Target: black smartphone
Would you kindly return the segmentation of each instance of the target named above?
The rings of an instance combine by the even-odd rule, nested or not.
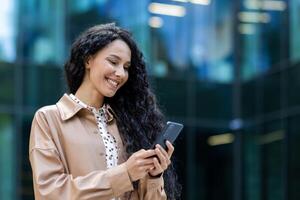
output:
[[[153,144],[152,149],[154,149],[156,144],[162,145],[161,146],[166,150],[168,149],[166,145],[166,140],[170,141],[172,143],[175,141],[179,134],[182,130],[183,128],[183,124],[178,123],[170,121],[168,121],[162,132],[157,138]]]

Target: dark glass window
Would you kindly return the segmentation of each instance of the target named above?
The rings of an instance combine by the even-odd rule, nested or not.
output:
[[[11,199],[14,197],[15,189],[15,166],[16,162],[14,154],[15,150],[15,146],[13,145],[15,142],[16,137],[15,139],[13,132],[14,132],[13,127],[13,119],[11,115],[3,114],[0,113],[0,179],[1,177],[0,186],[0,198],[3,199]]]
[[[288,181],[289,179],[288,185],[289,183],[288,191],[289,199],[293,200],[297,200],[300,199],[299,184],[300,186],[300,162],[299,158],[300,146],[300,117],[298,114],[297,116],[290,118],[289,123],[290,130],[289,135],[289,163],[288,174],[289,172]]]
[[[277,111],[281,108],[281,97],[283,94],[282,95],[281,84],[280,73],[274,73],[276,74],[271,74],[263,77],[263,82],[261,82],[264,84],[259,87],[263,87],[263,102],[261,102],[263,105],[263,109],[264,113],[268,113],[272,112]]]
[[[14,71],[16,66],[12,65],[14,64],[0,62],[0,101],[0,105],[13,105],[14,101],[15,82],[14,81]]]
[[[32,108],[36,108],[47,105],[56,103],[62,95],[66,90],[64,75],[63,70],[57,67],[53,67],[53,65],[26,65],[23,69],[23,83],[24,91],[23,104]]]

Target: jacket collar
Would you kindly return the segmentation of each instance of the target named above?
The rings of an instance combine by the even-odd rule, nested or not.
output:
[[[84,107],[80,105],[73,100],[71,98],[66,92],[56,104],[58,108],[61,118],[63,121],[67,120],[71,118],[82,109],[84,109]],[[110,123],[114,118],[114,113],[109,105],[106,105],[106,114],[107,122]]]
[[[56,104],[57,106],[62,120],[67,120],[71,118],[78,112],[82,109],[84,108],[78,104],[71,99],[69,95],[65,93],[61,98]]]

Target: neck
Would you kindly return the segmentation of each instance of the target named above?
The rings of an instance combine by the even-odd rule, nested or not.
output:
[[[75,96],[83,102],[88,105],[97,108],[95,109],[99,109],[101,107],[102,107],[104,100],[104,96],[100,94],[97,90],[91,90],[91,87],[83,83],[76,92],[75,95]]]

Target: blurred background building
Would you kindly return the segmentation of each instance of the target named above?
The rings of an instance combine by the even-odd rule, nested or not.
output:
[[[0,0],[0,200],[26,200],[33,199],[31,169],[28,160],[28,142],[31,123],[34,112],[41,106],[55,103],[66,90],[62,69],[70,48],[71,43],[77,35],[88,27],[100,23],[113,22],[132,31],[145,55],[152,84],[162,108],[168,118],[185,124],[184,132],[176,142],[176,163],[179,179],[183,186],[182,199],[197,200],[300,200],[300,36],[300,0],[108,0]]]

